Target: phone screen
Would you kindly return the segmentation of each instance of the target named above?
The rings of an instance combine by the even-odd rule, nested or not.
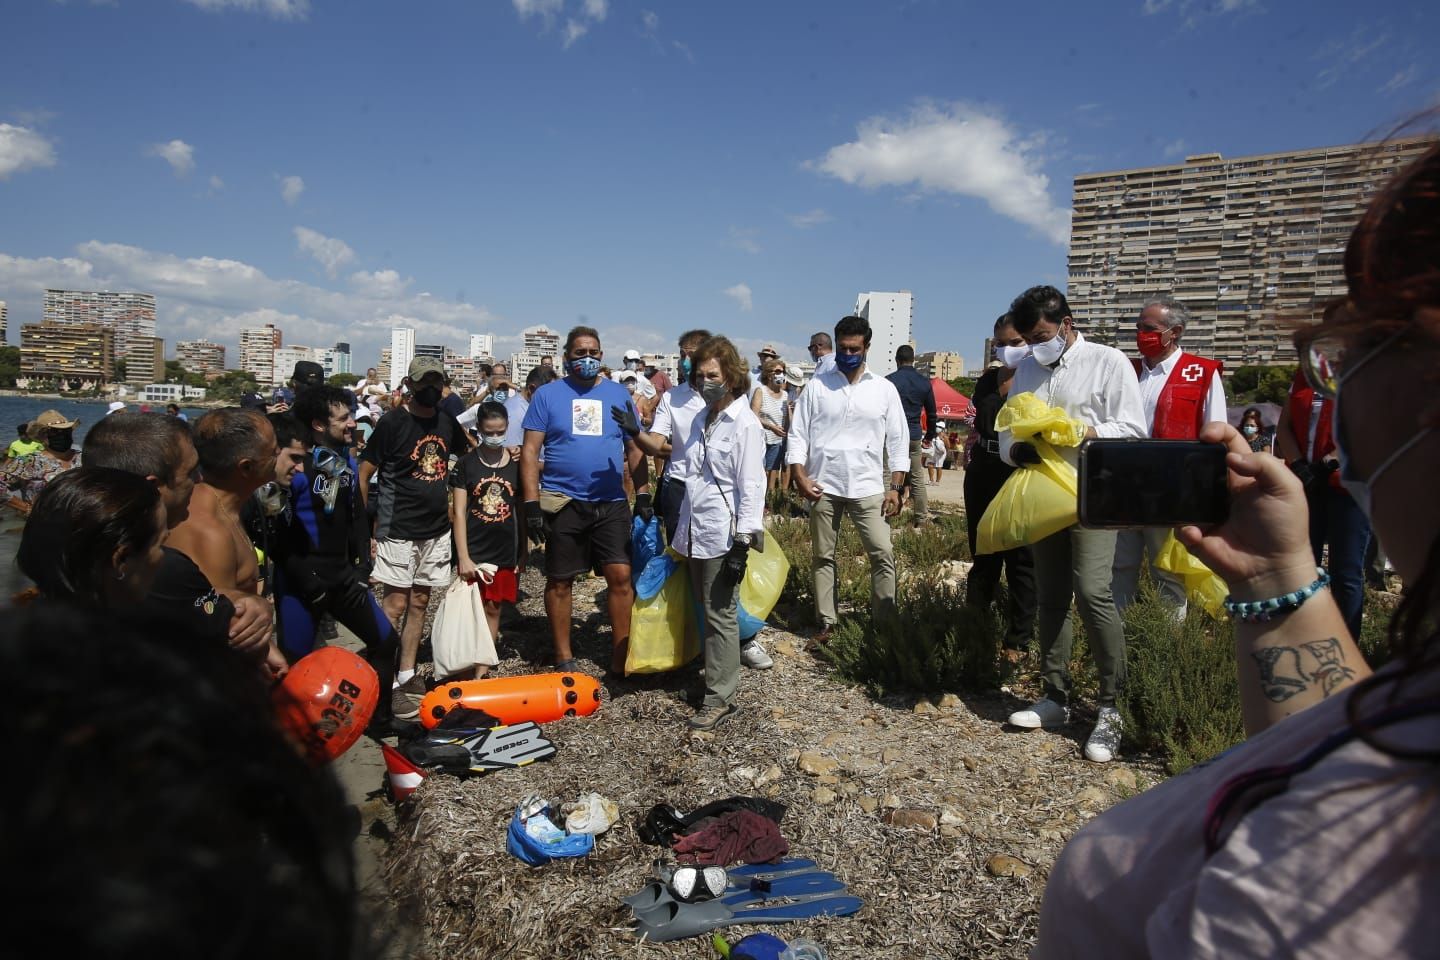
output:
[[[1226,449],[1223,445],[1193,441],[1155,440],[1101,440],[1086,441],[1080,452],[1079,519],[1084,527],[1175,526],[1189,524],[1208,526],[1224,523],[1229,511],[1228,471],[1225,463]]]

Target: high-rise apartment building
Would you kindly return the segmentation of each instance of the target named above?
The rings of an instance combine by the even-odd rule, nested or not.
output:
[[[189,372],[203,375],[223,372],[225,368],[225,346],[203,339],[177,342],[175,352],[177,361]]]
[[[129,358],[133,340],[153,338],[155,334],[156,314],[155,298],[153,294],[132,292],[78,291],[47,289],[43,298],[42,324],[94,324],[113,330],[115,356]]]
[[[333,374],[353,374],[351,347],[349,343],[341,341],[334,345],[334,355]]]
[[[1187,349],[1219,359],[1230,368],[1296,362],[1285,328],[1286,321],[1318,317],[1327,301],[1344,295],[1343,254],[1346,243],[1367,202],[1388,177],[1435,143],[1431,137],[1224,159],[1216,152],[1187,157],[1183,164],[1085,174],[1075,177],[1067,298],[1085,334],[1134,353],[1134,321],[1146,297],[1163,294],[1185,303],[1194,319],[1183,340]]]
[[[522,349],[510,356],[511,378],[522,384],[531,369],[540,365],[541,357],[546,356],[552,357],[557,374],[563,370],[562,341],[560,335],[542,327],[522,334]]]
[[[415,332],[413,328],[392,328],[391,335],[389,373],[388,381],[392,390],[398,388],[402,379],[408,375],[408,368],[415,354]]]
[[[112,382],[115,357],[115,330],[111,327],[99,324],[58,324],[43,323],[22,325],[20,370],[23,378],[64,381],[68,385],[81,386],[86,383],[97,385]]]
[[[377,381],[384,384],[390,383],[391,353],[391,346],[386,346],[381,348],[378,362],[376,366]]]
[[[492,334],[471,334],[469,342],[469,357],[484,360],[489,360],[493,358],[494,338]]]
[[[274,354],[282,345],[283,332],[272,324],[267,323],[260,327],[246,328],[241,329],[239,337],[239,359],[240,369],[251,374],[259,385],[270,386],[275,384]]]
[[[911,291],[904,290],[897,292],[872,292],[858,294],[854,314],[868,320],[872,330],[872,340],[867,355],[866,368],[882,376],[896,371],[895,352],[901,344],[912,344],[913,309],[914,301]]]
[[[7,344],[8,326],[8,313],[6,301],[0,300],[0,346]]]
[[[959,354],[951,352],[937,351],[917,355],[915,363],[917,371],[930,378],[936,378],[947,381],[965,377],[965,366],[963,357]]]
[[[131,337],[129,354],[125,356],[125,382],[129,385],[143,387],[152,384],[164,384],[165,378],[164,340],[159,338],[137,338]]]

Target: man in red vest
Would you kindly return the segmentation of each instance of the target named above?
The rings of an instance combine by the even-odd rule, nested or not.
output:
[[[1137,321],[1137,347],[1142,359],[1132,361],[1139,379],[1141,397],[1151,439],[1194,440],[1204,424],[1214,421],[1225,422],[1227,417],[1220,362],[1184,352],[1179,344],[1191,315],[1179,301],[1156,297],[1145,301]],[[1152,579],[1163,600],[1175,608],[1177,619],[1184,619],[1187,603],[1182,581],[1153,564],[1170,531],[1164,527],[1146,527],[1119,531],[1114,561],[1112,590],[1117,609],[1123,611],[1136,597],[1141,566],[1148,554]]]

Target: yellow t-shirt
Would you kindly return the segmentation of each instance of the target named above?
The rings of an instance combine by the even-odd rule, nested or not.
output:
[[[31,441],[18,438],[11,442],[7,450],[7,454],[12,460],[32,455],[43,449],[43,444],[37,441]]]

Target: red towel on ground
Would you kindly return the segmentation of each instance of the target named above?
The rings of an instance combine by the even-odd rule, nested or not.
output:
[[[750,810],[738,810],[721,815],[693,832],[680,837],[673,847],[678,861],[685,864],[726,866],[739,863],[764,863],[778,860],[789,852],[788,841],[781,835],[775,822]]]

